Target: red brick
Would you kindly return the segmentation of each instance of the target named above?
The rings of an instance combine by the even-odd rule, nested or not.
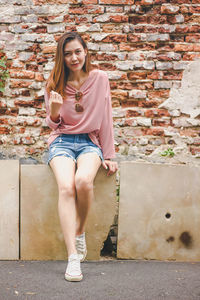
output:
[[[200,31],[200,25],[192,25],[189,27],[189,31],[192,33],[199,33]]]
[[[130,16],[129,18],[129,22],[136,25],[140,23],[148,23],[147,20],[147,16],[140,16],[134,15],[136,16]]]
[[[98,0],[83,0],[83,2],[82,0],[83,4],[87,5],[88,4],[98,4]]]
[[[152,122],[152,126],[157,126],[166,127],[171,126],[171,124],[170,120],[160,119],[153,119]]]
[[[128,75],[129,80],[144,79],[146,78],[147,74],[146,72],[130,72]]]
[[[48,58],[46,57],[38,57],[37,60],[36,60],[38,64],[48,63],[46,62],[48,62]]]
[[[200,52],[200,44],[194,44],[194,48],[193,51],[196,52]]]
[[[191,0],[171,0],[170,2],[173,4],[191,4]],[[200,0],[196,0],[198,1]]]
[[[9,124],[9,119],[7,118],[0,118],[0,124],[5,125]]]
[[[128,34],[128,41],[132,43],[139,42],[141,41],[141,36],[139,35],[132,34]]]
[[[111,32],[117,33],[119,33],[117,32],[121,33],[121,30],[119,26],[116,26],[116,24],[107,23],[109,24],[103,24],[102,27],[102,31],[106,33],[106,32],[113,33]]]
[[[190,34],[192,35],[187,35],[185,38],[186,43],[200,43],[200,34]]]
[[[122,81],[118,82],[117,81],[117,85],[116,83],[114,88],[120,89],[124,90],[122,89],[127,90],[132,90],[133,88],[133,86],[131,82],[120,82]],[[111,85],[112,87],[112,84]]]
[[[149,108],[155,107],[159,106],[160,102],[158,101],[153,100],[150,100],[146,101],[140,101],[138,106],[140,107]]]
[[[43,74],[39,73],[35,73],[35,79],[36,81],[40,81],[40,82],[44,81],[44,77]]]
[[[146,135],[160,136],[164,136],[164,130],[161,128],[147,128],[146,133]]]
[[[127,110],[126,113],[126,118],[137,117],[137,116],[141,116],[141,112],[137,110]]]
[[[112,98],[117,98],[117,99],[122,101],[126,101],[128,97],[128,92],[120,90],[116,90],[118,91],[111,91]]]
[[[32,100],[15,100],[15,102],[14,102],[17,108],[18,107],[29,107],[42,108],[42,101]]]
[[[128,16],[120,15],[116,15],[114,16],[110,16],[110,22],[112,22],[119,23],[128,22]]]
[[[171,80],[181,80],[182,78],[182,72],[178,71],[180,72],[172,71],[164,71],[163,74],[163,79],[166,80],[164,79]]]
[[[41,26],[38,26],[32,30],[32,32],[39,33],[46,33],[47,31],[47,26],[43,26],[45,25]]]
[[[161,71],[154,71],[152,72],[147,74],[147,79],[152,79],[156,80],[159,79],[163,79],[163,72]]]
[[[128,128],[123,128],[123,133],[126,137],[128,135],[134,137],[139,136],[143,136],[144,134],[144,130],[143,128],[139,128],[127,127]]]
[[[190,147],[190,151],[192,154],[193,155],[197,155],[198,154],[199,156],[200,152],[200,147]]]
[[[155,100],[163,100],[169,97],[169,95],[170,91],[168,90],[161,90],[157,91],[153,90],[155,91],[148,91],[148,98],[153,100],[157,99]]]
[[[194,46],[190,44],[191,45],[186,44],[188,45],[184,44],[175,44],[174,49],[174,51],[181,52],[185,52],[192,51],[194,50]]]
[[[26,64],[26,69],[29,70],[34,71],[34,72],[38,71],[38,65],[32,64]]]
[[[10,70],[10,76],[11,78],[15,78],[30,79],[34,79],[35,75],[34,72],[30,71],[16,71]]]
[[[141,5],[143,6],[147,6],[152,5],[154,1],[152,0],[141,0]]]
[[[124,122],[123,125],[126,126],[135,126],[136,123],[134,118],[130,118],[132,119],[126,119],[122,121]]]
[[[134,0],[99,0],[99,3],[102,4],[118,5],[132,5],[134,4]]]
[[[150,26],[146,25],[140,25],[136,27],[135,25],[135,33],[157,33],[158,31],[159,30],[155,27]]]
[[[101,53],[91,53],[90,57],[92,60],[105,61],[114,61],[118,60],[118,59],[117,55],[113,54],[109,55],[111,54]]]
[[[199,132],[198,128],[197,130],[189,128],[182,128],[184,129],[180,129],[179,132],[181,136],[186,136],[197,137],[199,136]]]
[[[99,63],[100,69],[103,70],[112,71],[116,70],[116,67],[111,63]]]
[[[10,67],[8,68],[15,70],[20,70],[25,68],[25,63],[21,62],[23,61],[18,61],[17,65],[19,66],[15,67],[13,66],[13,62],[10,62]]]
[[[150,24],[156,24],[154,25],[159,24],[166,24],[167,22],[167,16],[165,15],[151,15],[153,16],[148,16],[147,19],[147,23]]]
[[[199,59],[200,58],[200,54],[186,53],[184,54],[183,55],[183,61],[192,61],[196,59]]]
[[[24,87],[22,88],[26,87],[25,88],[30,86],[32,83],[31,81],[14,80],[10,80],[10,87],[13,88],[20,88]]]
[[[10,129],[9,129],[6,127],[0,127],[0,134],[9,134],[10,133]]]
[[[189,6],[189,13],[193,13],[192,14],[196,13],[200,13],[200,6]]]
[[[117,42],[116,43],[126,42],[127,40],[127,35],[123,34],[121,34],[113,35],[115,34],[111,34],[109,35],[101,41],[107,43]]]
[[[137,48],[133,46],[126,43],[120,43],[119,48],[120,51],[135,51]]]
[[[190,31],[189,27],[186,25],[177,25],[175,31],[177,33],[186,33]]]
[[[69,14],[81,15],[88,14],[100,14],[104,13],[104,8],[103,6],[89,5],[84,5],[86,6],[78,7],[69,7]]]
[[[167,110],[161,109],[153,109],[145,111],[145,117],[149,118],[162,117],[169,116],[169,112]]]
[[[55,53],[56,51],[57,46],[44,46],[42,52],[45,54],[51,53]]]
[[[200,146],[200,138],[194,138],[193,145]]]
[[[178,12],[180,8],[180,7],[176,5],[166,4],[165,6],[165,4],[161,6],[161,13],[164,14],[174,14],[178,13]]]

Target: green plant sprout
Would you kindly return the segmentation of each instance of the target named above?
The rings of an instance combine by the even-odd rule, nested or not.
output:
[[[175,154],[172,148],[168,148],[168,149],[162,152],[160,152],[161,157],[162,156],[164,156],[167,157],[165,156],[172,157],[175,155]]]
[[[6,80],[9,76],[9,70],[8,72],[6,63],[7,62],[5,57],[2,57],[0,60],[0,92],[4,92],[5,88],[5,82]]]

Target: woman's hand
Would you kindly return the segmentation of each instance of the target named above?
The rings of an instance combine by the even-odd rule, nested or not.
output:
[[[50,114],[51,118],[55,120],[56,119],[59,117],[60,110],[63,103],[63,101],[62,96],[58,93],[54,91],[51,91],[50,93],[49,104]]]
[[[114,161],[106,160],[105,159],[102,163],[102,164],[105,169],[109,169],[107,175],[108,176],[114,174],[118,169],[118,163]]]

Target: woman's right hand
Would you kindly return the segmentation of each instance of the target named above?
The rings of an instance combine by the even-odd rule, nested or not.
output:
[[[54,91],[51,91],[50,93],[49,104],[50,114],[53,119],[55,119],[59,117],[60,110],[63,103],[63,100],[62,96],[58,93]]]

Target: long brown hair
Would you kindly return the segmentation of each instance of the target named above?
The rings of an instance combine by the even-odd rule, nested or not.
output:
[[[51,72],[46,84],[47,91],[49,94],[51,90],[55,91],[60,94],[64,99],[65,96],[66,98],[65,89],[69,74],[69,70],[66,65],[64,59],[64,48],[66,44],[67,43],[73,40],[77,39],[81,44],[86,51],[87,49],[87,54],[85,58],[85,62],[82,69],[88,74],[92,68],[92,66],[90,62],[90,57],[87,46],[85,42],[81,36],[77,33],[77,32],[73,31],[72,32],[68,32],[62,35],[59,40],[57,46],[54,66]]]

